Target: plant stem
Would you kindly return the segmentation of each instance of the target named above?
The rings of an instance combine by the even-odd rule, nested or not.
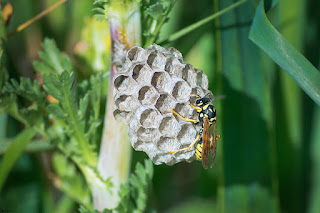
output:
[[[169,36],[168,38],[160,40],[161,41],[157,42],[159,45],[163,45],[178,39],[193,31],[207,23],[222,15],[231,10],[239,6],[245,2],[247,1],[245,0],[241,0],[220,11],[213,14],[208,17],[201,20],[188,26]]]
[[[127,182],[130,169],[131,155],[131,146],[129,142],[126,125],[118,122],[114,119],[113,112],[114,101],[113,100],[113,91],[114,87],[113,80],[114,75],[117,71],[123,62],[124,55],[131,46],[140,45],[140,20],[139,3],[128,3],[126,2],[121,4],[116,1],[112,1],[107,12],[109,23],[111,38],[111,62],[108,95],[103,134],[98,163],[98,170],[102,178],[105,179],[111,178],[113,187],[110,189],[97,185],[92,187],[94,203],[94,208],[101,211],[106,208],[111,209],[115,208],[117,206],[120,199],[118,193],[121,184]]]
[[[59,6],[67,1],[68,0],[60,0],[60,1],[51,6],[40,13],[31,19],[20,25],[13,31],[9,33],[8,32],[7,39],[16,33],[17,33],[28,27],[30,25],[41,18],[49,13],[53,10],[57,8]]]
[[[168,14],[169,14],[175,4],[176,0],[173,0],[170,6],[171,7],[168,7],[166,11],[165,12],[165,13],[162,18],[157,25],[157,26],[153,33],[152,34],[152,35],[146,42],[144,46],[147,47],[153,43],[154,43],[156,38],[158,35],[160,31],[160,30],[165,22],[166,22]]]

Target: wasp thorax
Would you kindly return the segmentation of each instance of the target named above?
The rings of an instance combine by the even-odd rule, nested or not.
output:
[[[193,142],[201,128],[201,126],[185,121],[173,114],[170,110],[171,109],[183,116],[192,119],[198,119],[198,114],[196,110],[190,106],[190,103],[195,104],[196,99],[189,94],[196,94],[202,97],[208,94],[208,80],[203,71],[193,68],[193,66],[184,62],[181,53],[177,50],[173,48],[163,48],[157,45],[152,45],[145,49],[138,47],[133,47],[127,52],[125,62],[121,68],[114,77],[114,98],[115,104],[114,115],[117,120],[128,124],[128,132],[133,149],[146,152],[156,165],[164,163],[171,165],[181,161],[192,162],[195,158],[195,147],[187,151],[170,154],[168,152],[187,147]]]

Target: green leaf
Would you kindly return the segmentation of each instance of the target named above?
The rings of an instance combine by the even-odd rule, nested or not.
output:
[[[55,116],[59,118],[65,118],[66,116],[60,105],[56,103],[51,103],[50,105],[49,103],[47,110]]]
[[[166,7],[165,9],[163,6],[160,2],[155,3],[157,4],[151,5],[151,6],[147,8],[145,12],[149,15],[154,19],[157,20],[161,18],[165,12]]]
[[[54,145],[47,141],[39,140],[34,140],[27,144],[23,151],[25,153],[33,153],[45,151],[49,151],[54,149],[55,147]],[[2,139],[1,143],[0,144],[0,155],[4,154],[7,150],[10,144],[11,144],[11,139],[9,142],[9,139]]]
[[[10,144],[1,162],[0,169],[0,192],[7,176],[16,161],[26,146],[31,140],[36,133],[36,131],[32,128],[27,128],[22,131],[18,136],[16,136]]]
[[[72,141],[76,142],[71,144],[77,144],[76,147],[70,147],[72,151],[76,148],[83,154],[83,158],[85,162],[92,166],[96,165],[96,154],[91,146],[85,133],[85,120],[81,119],[78,112],[78,108],[76,100],[75,74],[73,72],[63,71],[60,75],[52,73],[44,76],[43,82],[44,82],[43,86],[46,91],[60,102],[57,104],[51,104],[49,109],[58,117],[64,117],[68,125],[67,131]]]
[[[42,74],[57,73],[59,74],[66,70],[70,73],[73,69],[73,67],[70,58],[66,55],[62,54],[57,47],[55,41],[47,38],[43,41],[42,47],[43,45],[43,50],[39,52],[39,55],[42,61],[35,61],[33,62],[33,66],[36,70]]]
[[[311,157],[311,166],[312,170],[310,171],[311,175],[310,188],[310,195],[308,210],[309,213],[316,213],[320,211],[320,204],[319,200],[320,192],[320,181],[319,183],[320,175],[320,130],[319,132],[320,124],[320,108],[318,107],[317,107],[313,116],[313,122],[311,134],[311,147],[309,148]]]
[[[22,123],[26,125],[29,125],[29,123],[26,119],[22,114],[18,107],[17,101],[17,97],[13,94],[8,94],[10,95],[6,95],[0,96],[0,114],[7,113]]]
[[[257,45],[262,49],[299,85],[319,106],[320,104],[320,74],[318,70],[298,51],[275,29],[269,21],[265,13],[264,5],[264,1],[262,0],[259,5],[257,9],[255,17],[253,23],[251,27],[249,38]]]
[[[45,75],[43,81],[43,86],[46,91],[55,98],[56,98],[64,109],[70,111],[73,115],[76,111],[75,90],[74,92],[73,87],[75,80],[75,76],[73,72],[71,73],[65,71],[60,74],[62,75],[53,74]],[[70,107],[70,109],[67,108]]]
[[[150,185],[153,175],[153,164],[151,160],[145,160],[145,166],[141,165],[139,162],[136,164],[135,172],[130,175],[128,183],[124,184],[121,184],[120,188],[119,193],[120,200],[118,206],[112,211],[105,209],[105,211],[109,212],[125,212],[136,213],[145,212],[146,208],[148,187]]]
[[[144,31],[141,33],[146,37],[142,39],[146,40],[145,41],[143,46],[146,47],[152,44],[158,36],[161,28],[162,28],[163,24],[167,22],[168,20],[168,15],[172,9],[176,1],[177,0],[163,0],[161,1],[155,1],[153,4],[147,5],[143,8],[144,13],[143,14],[143,27]]]
[[[88,106],[89,98],[88,92],[84,97],[80,99],[79,104],[79,118],[82,119],[85,117],[85,114]]]
[[[57,181],[59,182],[56,182],[56,186],[63,191],[70,197],[81,204],[88,208],[92,208],[90,200],[90,194],[89,189],[86,184],[82,176],[78,173],[76,168],[74,164],[68,161],[68,160],[64,155],[60,154],[55,154],[53,158],[53,163],[54,169],[57,174],[59,179]]]
[[[12,79],[10,83],[6,82],[3,90],[4,92],[0,98],[0,111],[6,112],[24,124],[28,126],[32,126],[38,130],[39,132],[43,133],[44,129],[43,114],[42,110],[39,108],[45,109],[47,104],[46,97],[45,93],[40,90],[40,84],[36,81],[31,82],[30,78],[20,78],[19,84],[16,80]],[[27,102],[27,106],[22,105],[18,100],[17,95],[22,97],[32,102],[31,103]]]
[[[4,91],[10,93],[14,93],[22,97],[34,102],[38,105],[44,107],[46,104],[46,97],[45,93],[40,90],[40,86],[39,84],[35,79],[32,83],[29,78],[20,77],[20,83],[18,83],[15,79],[11,79],[11,84],[8,82],[5,84]]]

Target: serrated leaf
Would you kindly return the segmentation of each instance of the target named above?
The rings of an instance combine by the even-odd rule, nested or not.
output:
[[[153,19],[158,20],[162,17],[165,11],[165,9],[161,3],[157,2],[156,4],[152,5],[146,9],[146,13],[153,18]]]
[[[75,80],[75,76],[73,72],[71,73],[66,72],[68,71],[64,71],[61,75],[53,74],[45,75],[43,79],[43,87],[46,91],[49,94],[58,100],[62,102],[62,105],[66,99],[71,99],[72,103],[74,104],[75,100],[74,99],[74,94],[72,90],[73,84]]]
[[[70,58],[66,55],[62,54],[58,48],[57,48],[56,44],[53,40],[46,38],[42,44],[43,50],[38,52],[41,59],[41,61],[37,61],[33,62],[34,69],[43,74],[55,73],[59,74],[66,70],[70,73],[73,69],[73,67]]]
[[[47,109],[50,113],[59,118],[64,118],[66,117],[64,112],[59,104],[55,103],[50,103],[52,104],[49,104]]]
[[[142,183],[142,185],[147,185],[147,180],[146,169],[139,163],[138,162],[135,169],[135,173],[136,175]]]
[[[151,182],[153,171],[153,165],[151,160],[145,160],[145,166],[141,165],[139,162],[136,164],[135,173],[130,174],[129,180],[127,184],[122,184],[118,193],[120,198],[118,205],[115,209],[118,212],[133,212],[131,213],[140,212],[145,212],[146,205],[147,199],[147,193],[148,187]]]
[[[152,180],[153,176],[154,168],[153,170],[153,165],[152,161],[145,159],[144,163],[145,165],[146,175],[149,182]]]
[[[43,87],[48,94],[49,94],[58,100],[62,99],[63,97],[60,91],[61,87],[61,85],[57,74],[52,74],[46,75],[43,77]]]
[[[90,165],[92,166],[96,164],[96,155],[94,151],[91,147],[87,137],[85,133],[85,120],[80,119],[75,95],[76,95],[75,86],[75,76],[73,72],[64,71],[59,75],[55,74],[51,74],[44,76],[44,83],[43,87],[48,93],[54,97],[59,100],[59,105],[64,113],[66,121],[68,125],[68,129],[66,130],[71,139],[75,141],[75,147],[70,147],[73,151],[76,147],[82,155],[83,159]],[[61,115],[61,110],[57,109],[55,112]]]
[[[8,94],[10,95],[2,96],[0,98],[0,114],[5,113],[5,112],[9,114],[16,119],[22,123],[26,125],[28,125],[28,121],[22,116],[18,107],[16,97],[14,94]]]
[[[45,93],[40,90],[40,86],[38,82],[36,81],[30,82],[32,81],[28,78],[21,77],[20,79],[20,83],[18,83],[15,79],[11,79],[11,83],[7,82],[6,83],[4,87],[4,91],[10,93],[14,93],[22,97],[34,102],[39,105],[43,107],[45,106],[46,102]]]
[[[79,119],[83,119],[85,117],[85,113],[87,109],[89,100],[89,95],[87,94],[82,98],[80,99],[79,104]]]

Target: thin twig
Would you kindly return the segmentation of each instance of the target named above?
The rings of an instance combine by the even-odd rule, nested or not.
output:
[[[31,19],[20,25],[13,31],[7,34],[7,38],[8,38],[21,31],[39,19],[46,15],[59,6],[67,1],[68,0],[60,0],[60,1],[51,6],[40,13]]]

